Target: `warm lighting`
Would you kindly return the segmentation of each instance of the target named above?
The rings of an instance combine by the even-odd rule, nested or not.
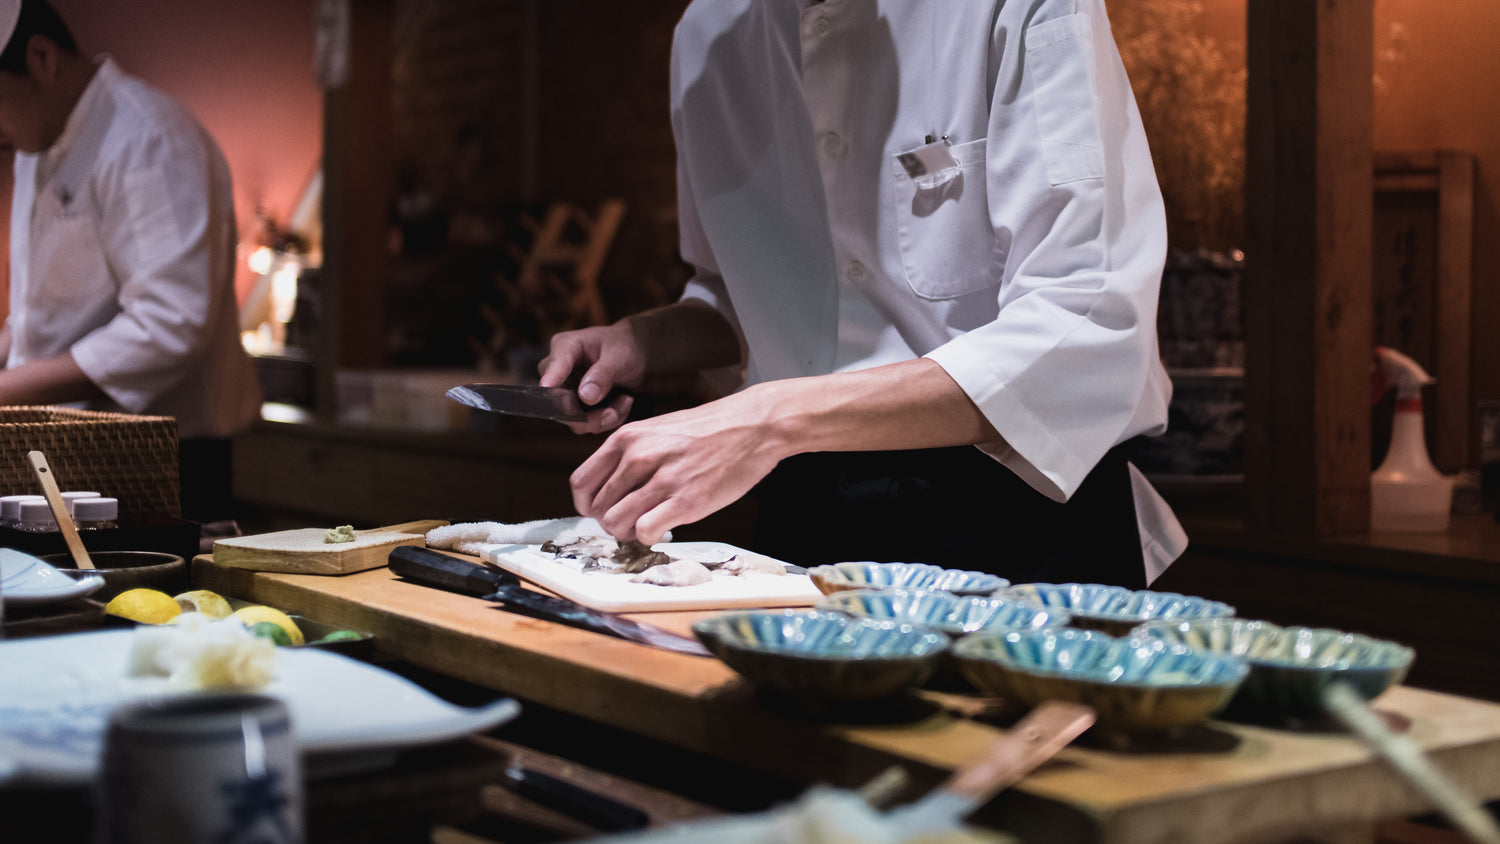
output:
[[[269,317],[253,329],[242,331],[241,340],[246,351],[253,355],[279,355],[284,353],[287,328],[295,313],[298,288],[298,278],[303,266],[302,258],[296,249],[278,249],[262,245],[247,257],[247,265],[261,278],[256,287],[269,291]]]
[[[275,264],[276,254],[270,246],[261,246],[250,253],[246,263],[250,269],[258,275],[264,275],[270,272]]]

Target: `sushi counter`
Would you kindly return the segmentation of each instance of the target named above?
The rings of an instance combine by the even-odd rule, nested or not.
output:
[[[679,782],[728,766],[750,781],[860,789],[895,767],[906,774],[905,798],[926,793],[1009,731],[1016,721],[985,696],[924,688],[898,708],[877,712],[833,708],[813,713],[769,699],[718,659],[652,647],[510,612],[474,596],[430,588],[381,567],[333,577],[227,568],[202,555],[192,564],[194,585],[374,635],[379,652],[427,674],[500,694],[579,725],[580,735],[598,729],[672,750],[658,758],[636,760],[635,774],[644,783],[664,775],[663,765],[704,765],[704,771],[672,771]],[[970,817],[971,823],[1019,841],[1162,842],[1373,840],[1380,822],[1423,815],[1434,808],[1362,743],[1334,727],[1295,728],[1213,719],[1181,729],[1131,737],[1094,730],[1030,773]],[[1372,701],[1382,721],[1420,747],[1434,766],[1479,801],[1500,798],[1500,705],[1397,684]],[[622,613],[623,617],[690,638],[694,622],[717,614],[711,610]]]

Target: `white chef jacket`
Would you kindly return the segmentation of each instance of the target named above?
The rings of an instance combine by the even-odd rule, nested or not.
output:
[[[1106,451],[1133,436],[1164,431],[1171,388],[1158,354],[1154,315],[1167,243],[1163,205],[1135,101],[1112,39],[1102,0],[695,0],[678,23],[672,54],[671,109],[677,146],[682,256],[697,270],[683,297],[715,305],[734,325],[746,354],[745,383],[817,374],[922,355],[942,365],[1004,438],[980,447],[1052,500],[1067,500]],[[1131,468],[1148,581],[1181,553],[1187,540],[1164,500]],[[952,165],[914,179],[897,158],[932,141],[946,145]],[[878,315],[852,327],[850,314]]]
[[[176,417],[181,438],[224,437],[244,428],[258,416],[261,397],[253,368],[240,343],[233,280],[236,234],[229,168],[215,143],[182,107],[121,70],[105,57],[54,145],[43,153],[15,155],[11,234],[10,348],[8,367],[70,351],[81,369],[113,402],[107,409]]]

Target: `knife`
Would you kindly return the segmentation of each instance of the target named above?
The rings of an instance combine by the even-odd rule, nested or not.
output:
[[[543,772],[513,764],[502,773],[501,783],[523,798],[563,813],[602,831],[619,832],[645,828],[650,825],[650,816],[639,808]]]
[[[509,611],[680,653],[708,657],[713,655],[697,639],[653,625],[638,622],[563,598],[548,595],[523,587],[519,578],[512,573],[475,564],[417,546],[398,546],[389,553],[388,566],[395,574],[412,581],[501,603]]]
[[[467,406],[489,412],[546,419],[565,422],[585,422],[588,410],[605,407],[625,391],[613,390],[595,406],[585,407],[574,389],[562,387],[548,387],[529,385],[482,383],[454,386],[446,392],[446,396]]]

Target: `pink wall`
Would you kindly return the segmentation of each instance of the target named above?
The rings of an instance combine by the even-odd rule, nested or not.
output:
[[[229,162],[235,186],[236,209],[243,240],[250,233],[258,206],[284,224],[320,163],[322,136],[322,93],[314,80],[313,31],[315,0],[51,0],[72,29],[85,54],[109,53],[127,71],[148,81],[188,107],[216,139]],[[251,276],[242,271],[239,281],[242,296]]]

